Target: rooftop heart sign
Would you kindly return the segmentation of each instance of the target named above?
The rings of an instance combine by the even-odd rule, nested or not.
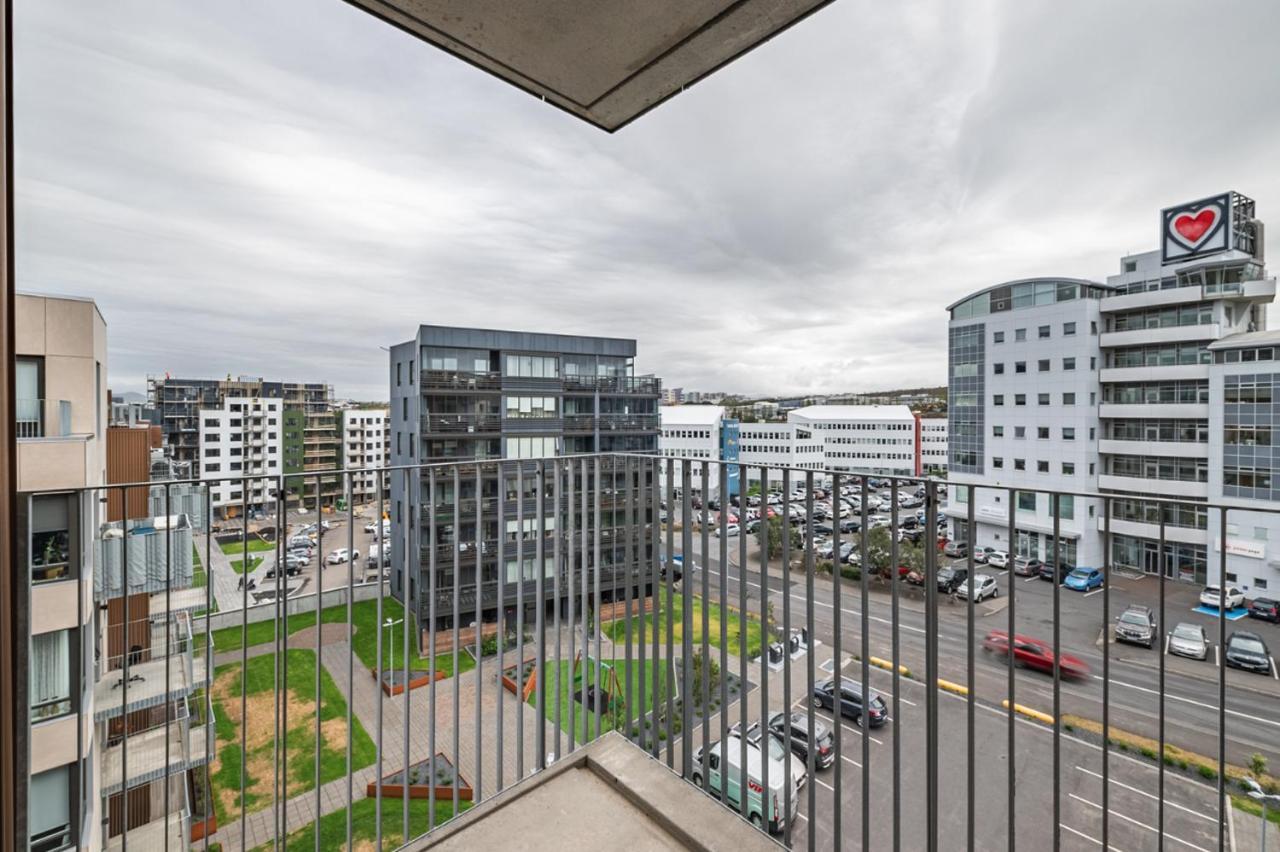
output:
[[[1228,193],[1162,210],[1162,259],[1164,263],[1179,262],[1199,256],[1224,251],[1230,247],[1230,231],[1229,224],[1232,196]]]

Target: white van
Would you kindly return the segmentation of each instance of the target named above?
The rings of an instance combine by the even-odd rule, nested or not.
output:
[[[767,797],[761,780],[762,774],[761,751],[748,743],[747,748],[748,819],[758,827],[767,827],[771,833],[779,833],[785,829],[787,818],[794,819],[799,801],[798,785],[794,777],[788,778],[785,762],[770,758],[768,770],[769,790]],[[741,756],[741,739],[732,734],[726,740],[712,744],[708,759],[708,790],[725,799],[731,807],[740,810],[741,771],[739,764]],[[695,785],[702,787],[701,764],[701,748],[694,757],[695,766],[692,772],[692,780]],[[790,814],[783,815],[783,806],[787,796],[786,784],[790,784]],[[727,754],[722,755],[722,746],[727,746]]]

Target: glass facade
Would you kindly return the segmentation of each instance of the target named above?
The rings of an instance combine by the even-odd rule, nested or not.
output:
[[[1280,406],[1280,374],[1229,374],[1224,377],[1223,435],[1223,496],[1273,501],[1280,500],[1280,478],[1274,474],[1280,466]]]
[[[985,423],[984,406],[985,324],[976,324],[949,328],[949,354],[948,459],[949,469],[954,472],[982,474],[984,470]]]

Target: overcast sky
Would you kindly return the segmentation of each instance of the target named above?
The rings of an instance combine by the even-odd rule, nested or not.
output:
[[[386,346],[409,339],[420,322],[632,337],[639,342],[638,369],[685,388],[757,393],[859,391],[945,383],[945,304],[1002,280],[1042,274],[1100,279],[1118,270],[1120,254],[1156,248],[1159,208],[1232,188],[1252,196],[1272,226],[1269,250],[1280,249],[1280,76],[1276,71],[1280,2],[838,2],[619,132],[609,136],[336,0],[111,0],[16,0],[17,270],[21,289],[94,297],[108,320],[112,389],[143,390],[147,374],[226,375],[332,382],[339,396],[386,399]]]

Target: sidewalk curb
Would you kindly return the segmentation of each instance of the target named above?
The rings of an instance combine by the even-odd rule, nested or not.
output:
[[[1052,715],[1033,709],[1021,704],[1013,703],[1013,711],[1030,718],[1048,725],[1054,725],[1055,721]],[[1008,710],[1010,703],[1008,698],[1001,701],[1001,706]]]

